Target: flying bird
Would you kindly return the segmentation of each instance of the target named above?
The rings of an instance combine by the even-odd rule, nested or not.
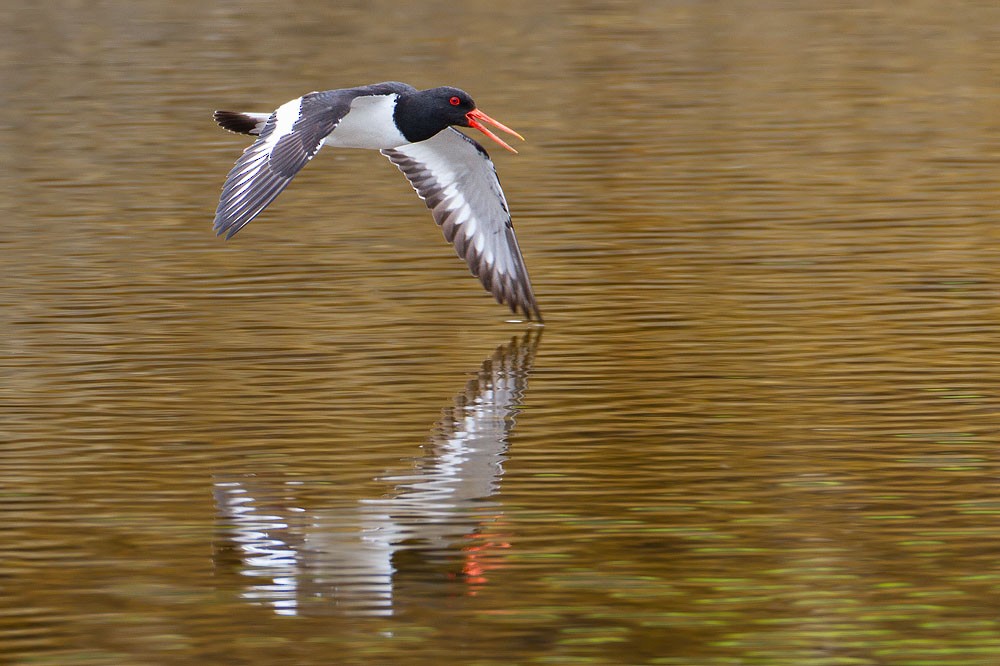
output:
[[[377,149],[404,174],[460,257],[496,300],[531,319],[542,319],[513,228],[509,209],[493,163],[483,146],[453,127],[474,127],[511,152],[517,152],[483,124],[488,124],[523,140],[520,135],[479,110],[468,93],[452,86],[419,90],[401,82],[386,82],[358,87],[312,92],[287,102],[271,113],[216,111],[213,118],[226,130],[258,137],[236,162],[225,181],[215,216],[214,230],[228,239],[258,216],[282,191],[323,146]]]

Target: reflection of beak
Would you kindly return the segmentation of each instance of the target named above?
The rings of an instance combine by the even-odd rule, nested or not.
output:
[[[518,152],[478,121],[482,121],[490,124],[499,129],[515,136],[523,141],[524,139],[521,135],[490,117],[478,109],[474,109],[466,114],[470,127],[477,129],[508,150],[516,154]]]

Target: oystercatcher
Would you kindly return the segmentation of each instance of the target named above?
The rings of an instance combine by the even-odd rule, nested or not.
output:
[[[458,253],[497,301],[530,318],[542,319],[512,225],[508,206],[493,163],[482,146],[452,126],[474,127],[510,151],[517,152],[482,124],[488,123],[523,140],[521,136],[479,110],[467,92],[450,86],[421,90],[400,82],[387,82],[359,87],[313,92],[287,102],[271,113],[214,112],[216,122],[229,131],[257,136],[232,168],[224,184],[213,227],[228,239],[259,215],[323,146],[377,149],[404,174]]]

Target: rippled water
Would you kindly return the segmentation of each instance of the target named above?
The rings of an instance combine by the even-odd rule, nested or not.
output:
[[[956,664],[1000,663],[1000,435],[1000,240],[997,205],[1000,188],[1000,10],[995,2],[447,3],[199,3],[12,3],[1,9],[0,228],[0,658],[12,664]],[[305,91],[387,80],[466,87],[486,111],[528,137],[519,156],[494,153],[546,323],[544,330],[513,321],[468,275],[400,174],[375,153],[324,150],[267,212],[228,244],[213,237],[210,224],[222,179],[246,143],[210,122],[215,107],[267,111]]]

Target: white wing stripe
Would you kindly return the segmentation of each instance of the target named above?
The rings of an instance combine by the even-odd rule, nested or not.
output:
[[[299,97],[280,106],[275,112],[275,126],[273,130],[262,145],[262,153],[270,153],[279,140],[291,132],[295,123],[301,116],[301,110],[303,98]]]

